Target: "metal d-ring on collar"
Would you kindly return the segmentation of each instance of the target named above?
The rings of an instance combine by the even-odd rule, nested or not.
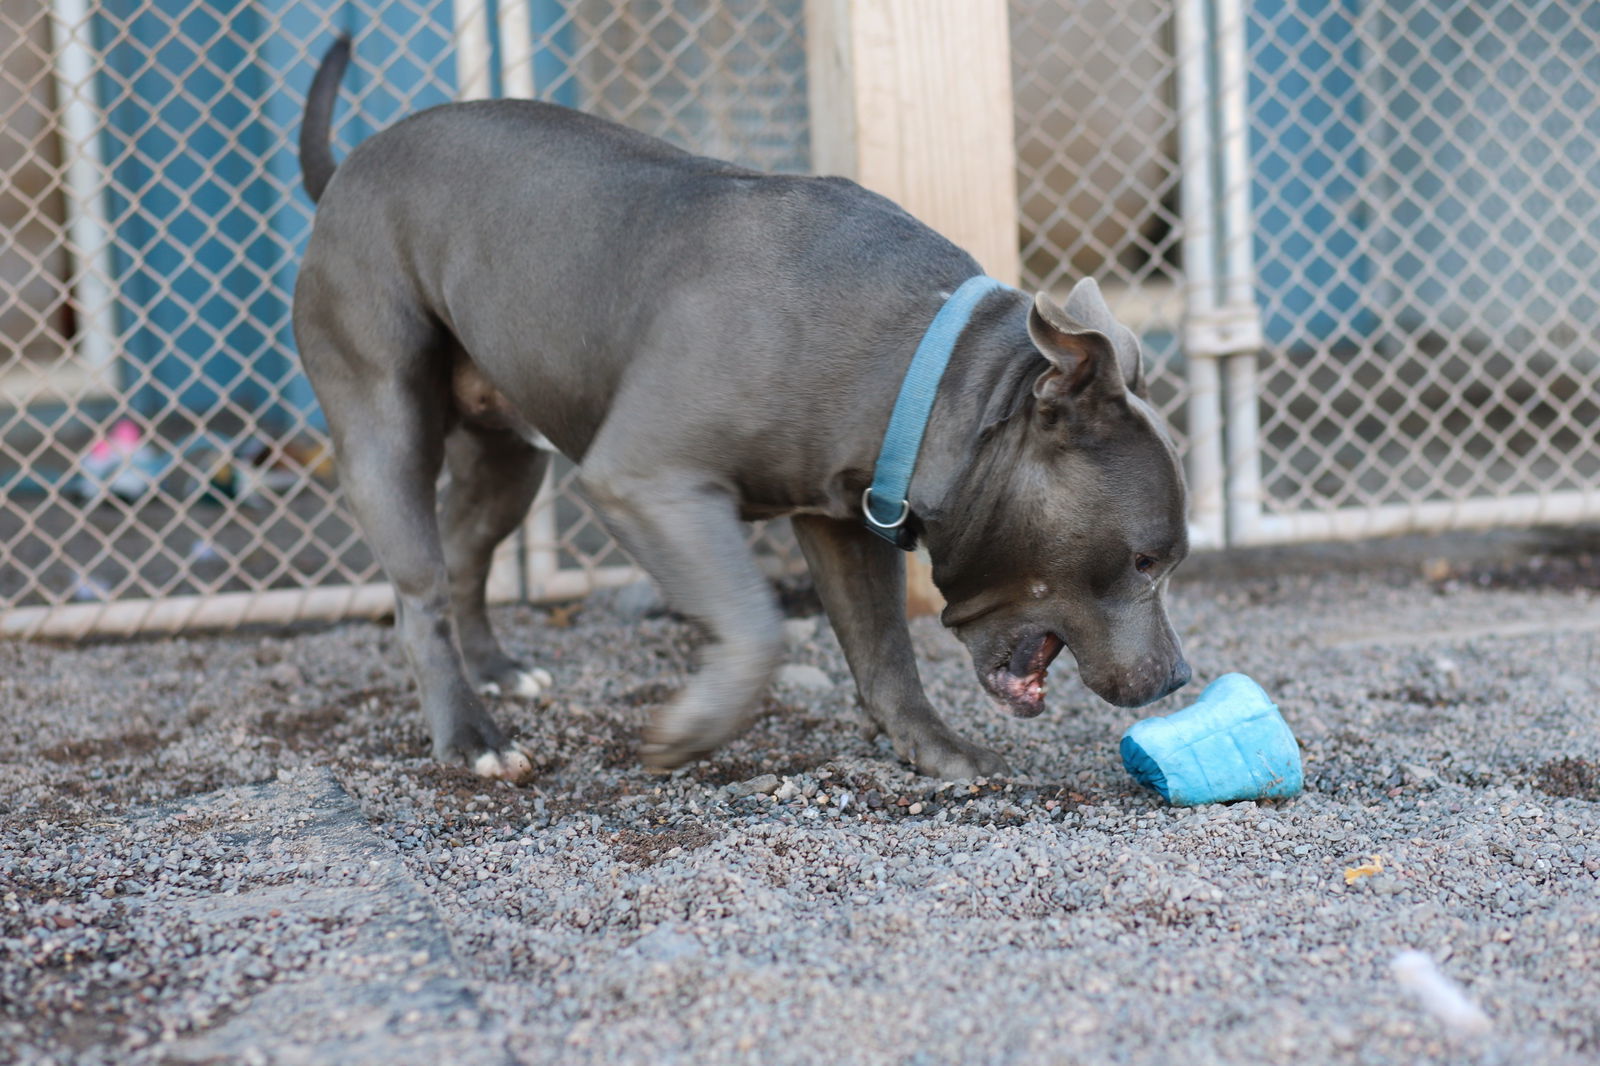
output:
[[[895,530],[903,526],[910,513],[909,500],[901,500],[901,510],[899,515],[894,521],[886,523],[879,522],[874,515],[871,503],[872,488],[870,486],[863,491],[862,502],[864,517],[869,524],[879,530]]]
[[[862,506],[868,529],[908,552],[915,547],[916,537],[905,525],[910,515],[909,484],[940,381],[956,344],[980,301],[991,292],[1009,287],[993,278],[981,275],[967,279],[945,302],[924,333],[904,377],[877,460],[871,485],[862,494]],[[884,507],[889,508],[889,515],[897,517],[884,517]]]

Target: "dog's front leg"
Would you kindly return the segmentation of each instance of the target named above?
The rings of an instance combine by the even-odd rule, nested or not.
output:
[[[1005,760],[991,750],[964,740],[939,718],[926,697],[919,678],[905,616],[905,573],[902,553],[858,525],[818,516],[795,516],[793,526],[822,601],[855,678],[863,711],[871,724],[887,734],[897,754],[922,773],[940,778],[965,778],[1009,773]]]
[[[597,472],[598,464],[585,463],[581,484],[623,547],[657,580],[670,606],[705,625],[712,641],[703,653],[701,667],[682,693],[657,715],[646,729],[640,756],[653,769],[671,769],[713,751],[747,728],[757,701],[777,668],[782,650],[782,616],[769,583],[755,561],[731,491],[709,481],[703,473],[654,472],[642,477]]]

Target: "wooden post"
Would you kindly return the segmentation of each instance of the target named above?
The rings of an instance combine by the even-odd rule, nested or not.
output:
[[[819,173],[846,176],[891,199],[971,253],[989,274],[1014,286],[1020,273],[1008,13],[1007,0],[807,0],[806,17],[813,168]],[[910,614],[936,613],[943,606],[926,561],[909,557],[907,605]]]

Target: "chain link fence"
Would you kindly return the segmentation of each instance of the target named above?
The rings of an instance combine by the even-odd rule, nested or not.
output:
[[[389,595],[331,476],[326,430],[295,359],[288,322],[289,292],[313,211],[301,188],[293,146],[313,68],[338,28],[354,32],[357,58],[346,80],[334,136],[341,151],[406,113],[454,99],[505,93],[557,101],[607,116],[692,148],[768,169],[805,170],[808,157],[800,0],[571,0],[503,0],[483,6],[390,2],[340,7],[264,2],[225,8],[198,0],[117,0],[99,5],[0,0],[1,217],[11,238],[0,251],[0,601],[5,632],[134,631],[383,610]],[[575,493],[567,465],[559,466],[523,532],[504,548],[491,587],[497,598],[568,596],[632,575],[625,560]],[[779,566],[795,559],[786,537],[759,538]]]
[[[1189,384],[1178,343],[1184,308],[1179,269],[1183,225],[1178,198],[1180,116],[1176,88],[1177,66],[1173,5],[1167,0],[1012,0],[1011,15],[1021,250],[1024,287],[1064,295],[1081,276],[1096,276],[1121,319],[1143,337],[1153,402],[1165,416],[1182,449],[1187,447]]]
[[[1600,6],[1574,0],[1464,5],[1434,0],[1011,0],[1023,283],[1060,293],[1089,273],[1144,341],[1154,397],[1196,468],[1229,458],[1229,539],[1246,542],[1600,514],[1600,358],[1593,337],[1600,268]],[[614,118],[696,150],[773,170],[808,168],[804,0],[384,0],[337,7],[275,1],[225,7],[198,0],[0,0],[0,345],[0,632],[125,632],[383,610],[388,594],[330,475],[325,429],[291,350],[287,299],[311,218],[292,147],[314,63],[339,28],[357,38],[334,132],[341,151],[406,113],[452,99],[500,94],[553,100]],[[1249,182],[1245,241],[1254,257],[1260,352],[1201,352],[1192,340],[1196,284],[1183,263],[1224,212],[1194,194],[1213,177],[1191,137],[1195,115],[1230,99],[1213,65],[1216,41],[1237,33],[1247,82],[1238,92]],[[497,598],[571,596],[632,573],[560,470],[495,570]],[[776,570],[796,560],[782,531],[756,532]],[[1201,503],[1221,514],[1221,476],[1202,479]]]
[[[1188,450],[1228,454],[1228,541],[1246,543],[1600,516],[1600,349],[1595,336],[1600,269],[1600,6],[1581,0],[1464,5],[1446,0],[1130,0],[1012,0],[1023,262],[1028,283],[1057,290],[1089,272],[1102,278],[1124,317],[1143,334],[1159,404]],[[1194,10],[1215,53],[1240,37],[1245,177],[1203,173],[1216,202],[1192,213],[1180,200],[1185,110],[1179,83],[1188,64],[1201,64],[1207,109],[1225,108],[1229,73],[1195,50],[1181,52],[1178,13]],[[1224,242],[1244,242],[1252,259],[1260,353],[1207,353],[1184,332],[1195,292],[1183,269],[1189,237],[1221,224]],[[1228,233],[1222,203],[1237,180],[1248,184],[1247,233]]]
[[[1600,514],[1600,358],[1596,329],[1600,281],[1600,7],[1584,0],[1473,4],[1418,0],[1349,4],[1275,0],[1251,6],[1248,33],[1258,286],[1268,344],[1258,382],[1263,516],[1251,540],[1348,535],[1430,526],[1575,518]]]

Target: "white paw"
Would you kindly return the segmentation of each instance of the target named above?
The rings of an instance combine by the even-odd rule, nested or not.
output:
[[[500,752],[485,752],[476,759],[473,765],[474,772],[481,777],[506,780],[514,783],[523,781],[532,774],[533,767],[531,761],[525,753],[518,748],[514,747]]]
[[[530,671],[517,671],[510,695],[526,698],[537,698],[553,686],[553,676],[548,672],[539,668],[535,668]]]
[[[496,697],[505,696],[531,699],[539,697],[553,686],[553,678],[546,670],[536,668],[530,671],[517,670],[510,675],[508,688],[495,681],[486,681],[480,685],[478,691],[485,696]]]

